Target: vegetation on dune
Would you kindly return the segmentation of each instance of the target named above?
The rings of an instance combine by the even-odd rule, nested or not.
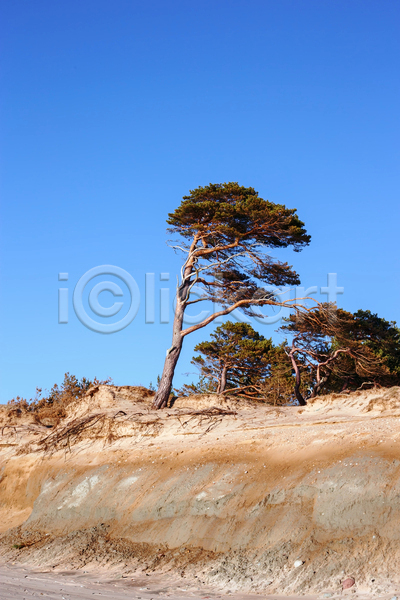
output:
[[[169,230],[180,239],[171,247],[184,255],[177,291],[171,346],[167,352],[162,376],[157,378],[157,391],[150,383],[150,389],[156,391],[152,406],[157,409],[166,407],[174,392],[183,395],[200,393],[233,394],[274,404],[306,404],[308,398],[332,392],[347,392],[370,386],[387,386],[400,385],[400,331],[395,322],[390,322],[366,309],[351,313],[331,303],[316,303],[312,309],[298,303],[302,299],[282,301],[265,286],[299,285],[299,276],[289,264],[270,257],[269,249],[292,247],[296,253],[309,244],[310,237],[294,209],[262,199],[254,189],[231,182],[200,187],[191,191],[168,217]],[[278,346],[254,330],[250,324],[227,322],[217,327],[210,340],[197,344],[192,362],[199,370],[199,381],[173,391],[173,378],[185,336],[240,308],[248,316],[254,316],[253,308],[262,306],[284,306],[292,310],[279,330],[289,337]],[[10,410],[31,412],[39,423],[51,420],[54,425],[66,415],[66,407],[86,394],[90,387],[112,381],[80,379],[66,372],[62,385],[54,385],[47,395],[38,388],[35,398],[28,401],[19,397],[9,401]],[[217,309],[201,322],[183,329],[185,311],[191,304],[210,300]]]
[[[67,406],[85,395],[89,389],[95,386],[108,384],[112,383],[111,377],[106,380],[99,380],[95,378],[91,380],[84,377],[79,379],[67,372],[61,385],[54,384],[49,393],[43,394],[42,388],[36,388],[36,394],[34,399],[27,400],[18,396],[7,403],[10,409],[17,412],[29,412],[33,414],[35,419],[38,423],[48,422],[49,421],[56,425],[66,414],[66,410]]]
[[[197,344],[194,349],[198,354],[191,361],[199,370],[199,381],[174,390],[177,395],[208,394],[235,395],[276,405],[295,404],[305,405],[309,398],[334,392],[349,392],[366,387],[387,387],[400,385],[400,331],[395,322],[390,322],[367,310],[359,310],[353,314],[326,302],[311,309],[296,307],[292,315],[286,318],[280,331],[285,333],[290,337],[276,346],[270,338],[265,338],[248,323],[232,322],[228,321],[216,328],[208,340]],[[65,416],[68,405],[82,397],[94,386],[113,383],[111,379],[103,380],[82,378],[66,373],[61,385],[55,384],[48,393],[37,387],[35,398],[28,400],[17,396],[8,402],[10,412],[14,414],[31,413],[38,424],[57,425]]]
[[[184,395],[192,393],[217,393],[235,394],[275,404],[286,404],[296,402],[304,406],[308,399],[325,393],[352,391],[368,386],[387,386],[400,385],[400,331],[394,322],[389,322],[368,311],[360,310],[353,314],[326,302],[311,309],[297,308],[293,314],[286,319],[281,331],[290,335],[292,339],[275,346],[271,339],[265,339],[248,324],[227,322],[215,330],[210,340],[198,344],[194,349],[201,354],[192,358],[192,363],[199,367],[200,375],[199,384],[184,385],[178,392]]]

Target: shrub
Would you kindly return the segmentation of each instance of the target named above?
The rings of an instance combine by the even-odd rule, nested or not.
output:
[[[18,396],[7,403],[10,408],[8,415],[12,415],[20,416],[24,413],[31,413],[37,423],[53,426],[58,424],[62,418],[66,417],[66,408],[73,402],[84,396],[91,387],[98,385],[106,385],[112,383],[111,377],[105,380],[100,380],[96,378],[91,380],[84,377],[80,380],[75,376],[67,372],[61,385],[55,384],[51,389],[49,393],[43,394],[41,387],[36,389],[36,393],[35,397],[29,401]]]

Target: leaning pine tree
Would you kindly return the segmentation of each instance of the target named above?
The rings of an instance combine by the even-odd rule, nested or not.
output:
[[[276,306],[287,305],[289,301],[280,301],[262,287],[263,284],[280,286],[299,284],[298,274],[287,264],[274,259],[266,253],[266,249],[291,246],[298,252],[311,240],[295,210],[262,199],[254,189],[240,186],[236,183],[213,184],[190,191],[190,195],[184,197],[180,205],[168,218],[169,230],[180,236],[180,244],[172,247],[186,254],[177,288],[176,308],[173,326],[172,344],[167,353],[163,373],[153,402],[156,409],[166,407],[171,390],[174,373],[185,336],[207,325],[219,316],[227,315],[237,308],[241,308],[248,314],[252,314],[251,307],[267,305]],[[221,309],[216,311],[199,324],[183,329],[183,321],[186,307],[201,301],[211,301],[220,305]],[[192,299],[191,292],[195,285],[202,288],[203,294],[201,298]]]

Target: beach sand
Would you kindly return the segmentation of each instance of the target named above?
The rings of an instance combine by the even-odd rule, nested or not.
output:
[[[260,595],[232,594],[221,594],[210,588],[200,589],[194,585],[180,585],[172,578],[168,579],[164,576],[156,575],[130,577],[122,578],[116,574],[113,578],[108,572],[97,573],[88,573],[80,571],[68,571],[52,572],[36,570],[29,570],[20,566],[9,564],[2,564],[0,568],[0,600],[28,600],[41,597],[53,600],[89,600],[98,597],[104,600],[151,600],[167,598],[171,600],[226,600],[260,600]],[[298,596],[274,595],[262,595],[265,600],[317,600],[317,595]]]

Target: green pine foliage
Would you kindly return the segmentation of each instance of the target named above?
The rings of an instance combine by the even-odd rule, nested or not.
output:
[[[262,305],[264,300],[272,302],[273,298],[265,294],[261,284],[280,285],[297,285],[300,281],[298,275],[289,264],[274,259],[265,252],[265,248],[279,248],[292,246],[295,251],[299,251],[310,242],[310,237],[304,229],[304,224],[297,215],[296,210],[262,199],[254,189],[241,186],[236,182],[220,184],[212,184],[192,190],[188,196],[184,196],[180,205],[168,218],[167,223],[171,226],[169,231],[180,236],[183,244],[175,247],[188,252],[194,258],[191,280],[204,287],[206,299],[217,300],[225,307],[243,299],[247,304]],[[213,279],[205,279],[208,274]]]
[[[203,376],[213,380],[219,382],[224,368],[227,370],[227,386],[233,388],[247,386],[266,376],[270,368],[270,358],[273,346],[271,339],[266,339],[252,328],[250,324],[238,322],[234,323],[229,321],[217,328],[211,336],[211,340],[203,342],[195,346],[195,351],[201,354],[193,358],[192,363],[198,366]]]
[[[194,348],[199,354],[192,359],[192,363],[198,367],[200,372],[200,379],[198,383],[183,386],[178,392],[182,395],[189,395],[195,393],[219,393],[232,394],[264,401],[274,404],[281,404],[293,401],[293,380],[290,362],[284,351],[283,345],[275,346],[271,339],[265,338],[260,334],[248,323],[232,322],[228,321],[216,329],[208,341],[201,342]]]

